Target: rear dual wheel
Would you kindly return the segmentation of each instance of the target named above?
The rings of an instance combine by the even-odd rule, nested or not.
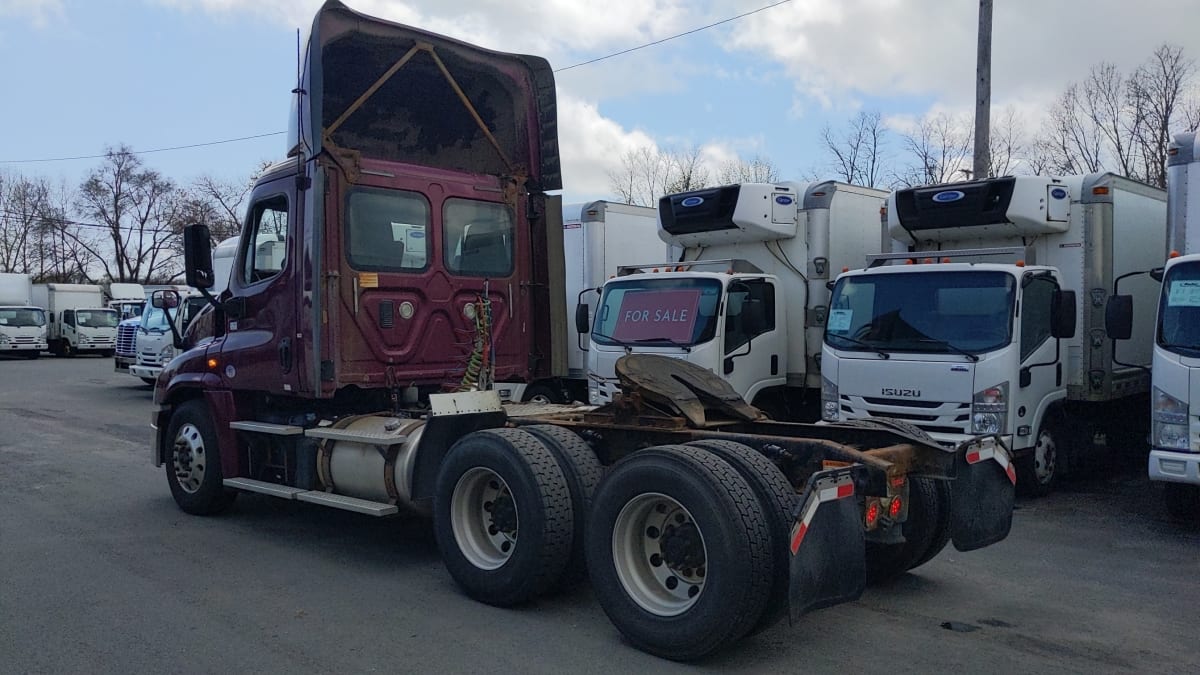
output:
[[[614,625],[638,648],[667,659],[684,660],[700,658],[744,636],[762,620],[775,580],[772,533],[763,505],[749,484],[730,463],[704,448],[674,445],[643,449],[619,463],[601,483],[593,502],[586,540],[588,567],[597,599]]]

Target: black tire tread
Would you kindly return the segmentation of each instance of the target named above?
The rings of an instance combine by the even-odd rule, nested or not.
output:
[[[703,439],[689,442],[685,445],[704,448],[727,462],[743,477],[762,505],[770,530],[773,564],[773,584],[766,606],[761,617],[751,629],[750,634],[759,632],[777,623],[786,613],[788,606],[790,556],[787,545],[792,524],[793,512],[799,496],[780,468],[766,457],[749,446],[731,441],[716,439]]]
[[[579,435],[568,429],[552,425],[530,425],[519,427],[537,438],[555,457],[563,473],[571,496],[573,516],[573,536],[568,561],[561,578],[561,584],[570,584],[583,581],[587,576],[585,545],[586,522],[591,510],[593,496],[603,475],[603,468],[592,449]]]
[[[188,420],[196,425],[205,441],[205,476],[202,486],[202,493],[190,494],[183,491],[173,473],[173,459],[170,447],[166,448],[164,464],[170,489],[177,505],[188,514],[203,516],[216,515],[226,510],[236,499],[239,491],[224,489],[221,472],[220,452],[217,443],[217,437],[207,405],[202,399],[192,399],[182,403],[174,410],[170,419],[165,443],[173,444],[179,426]]]

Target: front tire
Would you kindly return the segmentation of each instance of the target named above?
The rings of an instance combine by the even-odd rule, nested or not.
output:
[[[148,385],[153,386],[156,384],[156,380],[154,378],[140,377],[141,381]]]
[[[763,507],[748,484],[729,463],[701,448],[674,445],[640,450],[618,464],[602,482],[595,497],[587,535],[587,561],[597,599],[614,625],[639,649],[670,660],[696,660],[744,636],[760,620],[772,588],[772,538]]]
[[[437,480],[434,513],[434,530],[443,561],[454,580],[471,598],[496,606],[510,606],[526,602],[549,589],[559,579],[567,563],[572,537],[573,512],[568,485],[554,455],[536,438],[523,430],[506,428],[473,432],[456,442],[443,460]]]
[[[536,384],[530,386],[524,391],[523,402],[531,403],[552,404],[558,404],[565,403],[565,399],[562,392],[550,386],[542,384]]]
[[[224,489],[216,432],[204,400],[196,399],[181,404],[172,414],[168,428],[165,467],[170,490],[177,504],[183,511],[195,515],[212,515],[222,512],[232,504],[237,495],[237,491]]]
[[[1061,428],[1048,421],[1043,423],[1032,451],[1017,460],[1018,479],[1017,486],[1020,491],[1027,496],[1040,497],[1046,496],[1052,491],[1060,476],[1061,454],[1063,449]]]

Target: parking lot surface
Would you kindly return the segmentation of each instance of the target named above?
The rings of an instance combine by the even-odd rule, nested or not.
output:
[[[1200,532],[1168,520],[1158,487],[1144,479],[1144,460],[1122,456],[1044,499],[1020,500],[1009,539],[983,550],[962,555],[951,548],[890,586],[869,588],[860,601],[812,613],[791,627],[786,621],[706,661],[686,666],[660,660],[629,647],[608,622],[586,583],[525,608],[504,610],[477,604],[461,594],[441,565],[429,523],[412,516],[384,520],[256,495],[242,495],[228,514],[209,518],[191,517],[176,509],[163,474],[150,460],[151,390],[134,377],[113,373],[111,359],[42,359],[34,361],[0,359],[0,671],[13,673],[250,672],[674,672],[679,671],[796,672],[1200,672],[1197,632],[1200,628]]]

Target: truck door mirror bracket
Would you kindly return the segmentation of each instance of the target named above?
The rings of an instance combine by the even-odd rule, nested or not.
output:
[[[1020,369],[1019,378],[1019,387],[1024,388],[1030,386],[1032,382],[1032,377],[1031,368],[1027,366]]]

